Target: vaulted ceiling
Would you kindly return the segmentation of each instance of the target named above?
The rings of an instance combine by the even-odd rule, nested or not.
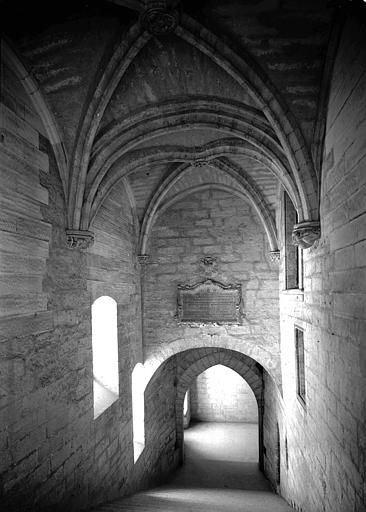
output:
[[[8,65],[16,66],[29,88],[36,87],[54,147],[67,202],[69,230],[92,232],[94,218],[101,204],[118,181],[123,179],[140,228],[140,251],[144,252],[149,231],[157,216],[163,214],[168,205],[188,194],[209,188],[226,190],[252,203],[266,230],[272,250],[277,249],[276,210],[279,185],[287,191],[297,209],[299,221],[318,221],[319,166],[325,103],[324,74],[332,14],[325,1],[246,0],[183,2],[167,2],[155,0],[96,0],[56,5],[57,16],[42,2],[34,2],[33,16],[29,7],[3,2],[8,20]],[[37,31],[32,28],[32,18],[43,9],[46,21],[35,21]],[[30,16],[27,27],[23,16]]]

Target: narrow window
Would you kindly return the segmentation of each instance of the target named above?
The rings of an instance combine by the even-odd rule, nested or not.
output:
[[[104,296],[97,299],[92,306],[92,339],[93,361],[93,371],[94,383],[93,387],[94,395],[94,418],[96,418],[114,402],[118,399],[119,393],[118,350],[117,323],[117,302],[110,297]]]
[[[136,462],[144,449],[145,445],[144,413],[144,403],[145,381],[144,368],[142,364],[138,362],[132,372],[132,404],[133,426],[133,438],[134,462]]]
[[[281,477],[281,455],[280,436],[279,426],[277,422],[276,427],[277,447],[277,458],[276,477],[276,481],[278,485],[280,485]]]
[[[184,397],[183,412],[183,425],[184,429],[188,428],[190,423],[191,417],[190,397],[190,390],[187,390]]]
[[[183,412],[184,416],[186,416],[188,412],[188,397],[189,391],[187,391],[185,395],[184,400]]]
[[[294,225],[298,222],[297,212],[288,194],[284,191],[284,201],[285,247],[285,263],[286,285],[286,289],[303,289],[303,250],[299,247],[292,244],[292,234]]]
[[[296,367],[297,389],[297,394],[301,401],[305,404],[306,400],[305,391],[305,372],[304,349],[304,333],[300,328],[295,327],[295,337],[296,359]]]
[[[289,464],[288,447],[288,442],[287,437],[286,435],[285,442],[285,451],[286,463],[286,467],[288,471],[289,468]]]

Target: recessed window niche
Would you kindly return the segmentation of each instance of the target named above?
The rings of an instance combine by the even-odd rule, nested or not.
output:
[[[92,308],[92,339],[93,361],[93,376],[94,380],[93,384],[94,398],[94,419],[99,416],[118,399],[119,395],[118,347],[117,322],[117,304],[115,300],[107,296],[103,296],[94,301]]]

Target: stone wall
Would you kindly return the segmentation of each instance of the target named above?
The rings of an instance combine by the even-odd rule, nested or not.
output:
[[[157,221],[152,231],[149,249],[150,261],[146,268],[143,287],[144,307],[144,350],[148,365],[156,359],[198,346],[215,346],[243,352],[259,361],[280,383],[278,303],[278,267],[269,260],[269,247],[262,225],[249,204],[224,192],[213,190],[192,195],[170,207]],[[244,318],[241,325],[224,326],[210,325],[195,327],[177,323],[177,285],[183,283],[193,284],[209,278],[225,283],[241,283]],[[200,261],[203,256],[211,256],[217,259],[212,271],[207,269]]]
[[[266,74],[281,93],[287,105],[300,123],[304,134],[308,141],[312,140],[319,91],[319,87],[325,53],[323,45],[327,40],[332,10],[326,7],[325,0],[303,2],[296,0],[285,1],[269,0],[247,3],[235,0],[217,3],[203,2],[193,8],[194,14],[205,26],[209,26],[216,33],[226,34],[237,47],[246,49],[253,59]]]
[[[328,112],[324,162],[322,174],[321,213],[322,236],[318,244],[304,253],[304,293],[281,293],[281,339],[285,420],[282,429],[287,428],[289,463],[287,478],[281,480],[281,490],[285,497],[300,509],[309,512],[318,512],[320,505],[325,512],[365,511],[366,423],[365,396],[366,383],[365,358],[366,311],[365,307],[366,171],[366,118],[365,107],[366,75],[365,71],[366,51],[365,25],[362,16],[356,16],[347,19],[341,40],[332,79]],[[304,330],[305,351],[306,407],[296,397],[294,332],[295,324]]]
[[[1,309],[0,336],[1,358],[0,461],[1,503],[8,511],[80,509],[122,495],[134,486],[130,384],[132,363],[141,357],[140,310],[139,286],[134,249],[134,224],[123,188],[116,188],[116,194],[111,194],[95,220],[95,244],[88,254],[66,247],[66,212],[61,184],[47,134],[28,97],[14,74],[6,70],[2,99],[2,117],[5,121],[1,146],[1,200],[8,213],[1,218]],[[118,303],[120,399],[94,421],[93,416],[93,387],[91,333],[91,305],[94,299],[104,294],[114,297]]]
[[[271,379],[264,373],[264,397],[263,420],[263,437],[264,441],[263,446],[263,465],[266,476],[270,481],[274,490],[281,493],[281,482],[287,478],[287,471],[285,450],[286,442],[286,433],[283,424],[283,404],[281,395]],[[294,449],[292,453],[296,458],[296,450]]]
[[[196,420],[214,422],[237,422],[256,423],[258,420],[258,406],[252,391],[246,381],[232,370],[221,365],[217,365],[210,368],[198,376],[196,381],[190,389],[191,418]]]
[[[51,300],[49,284],[46,278],[50,252],[51,226],[50,219],[43,214],[53,193],[46,186],[50,170],[49,159],[45,145],[45,130],[37,113],[18,78],[6,62],[2,62],[1,119],[3,124],[1,132],[0,179],[2,217],[0,227],[1,294],[0,349],[0,496],[18,496],[26,501],[29,489],[45,479],[55,469],[48,457],[48,464],[44,464],[43,453],[57,435],[57,417],[48,398],[49,394],[58,393],[62,404],[63,398],[62,376],[67,372],[67,362],[61,346],[59,359],[57,335],[53,343],[49,343],[49,333],[57,327],[57,321],[47,307]]]
[[[175,356],[173,357],[160,368],[149,383],[145,391],[145,448],[137,462],[135,468],[135,489],[151,487],[160,483],[178,466],[178,454],[176,448],[176,433],[175,410],[177,365]]]

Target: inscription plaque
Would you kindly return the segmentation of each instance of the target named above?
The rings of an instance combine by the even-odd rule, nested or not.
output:
[[[178,310],[177,317],[180,322],[192,324],[241,324],[241,284],[226,285],[210,279],[193,285],[178,285]]]

